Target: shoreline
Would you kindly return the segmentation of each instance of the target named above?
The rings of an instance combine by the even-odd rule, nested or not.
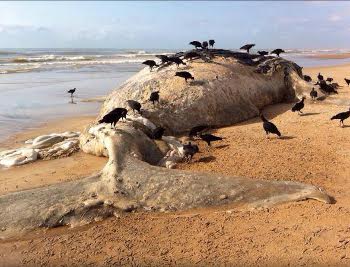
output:
[[[350,58],[350,52],[346,53],[342,53],[334,54],[336,53],[321,54],[305,56],[308,58],[321,59],[326,59],[324,60],[331,59],[346,59]]]
[[[0,139],[0,150],[7,149],[16,148],[19,146],[24,145],[24,142],[27,140],[37,136],[56,132],[73,131],[79,131],[89,123],[93,121],[96,117],[96,115],[82,115],[73,117],[69,116],[55,119],[47,120],[43,122],[39,122],[31,127],[26,128],[21,131],[16,132],[11,135],[4,137]]]
[[[47,126],[54,129],[53,124],[57,123],[64,127],[64,129],[68,129],[63,122],[67,120],[74,119],[82,118],[81,119],[91,118],[95,118],[97,114],[90,112],[82,114],[78,115],[78,114],[73,116],[69,114],[59,116],[58,118],[53,118],[50,116],[45,119],[41,121],[34,121],[31,126],[26,124],[20,129],[15,129],[12,134],[4,134],[0,136],[0,152],[3,148],[5,143],[7,143],[7,140],[12,139],[18,135],[25,135],[26,132],[32,132],[35,134],[36,131]],[[95,96],[97,97],[85,98],[80,100],[80,102],[90,104],[98,104],[97,113],[106,96]],[[59,130],[56,126],[57,131]],[[43,134],[45,133],[40,133]]]

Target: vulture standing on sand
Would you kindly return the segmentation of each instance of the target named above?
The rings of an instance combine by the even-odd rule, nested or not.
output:
[[[271,134],[276,134],[279,138],[281,135],[281,134],[277,128],[273,123],[268,121],[263,115],[264,114],[260,114],[260,117],[263,122],[263,129],[264,129],[266,133],[266,137],[268,138],[268,136],[271,132]]]
[[[127,103],[128,105],[133,111],[135,114],[135,110],[138,111],[139,114],[141,114],[141,104],[138,102],[134,100],[127,100]]]
[[[213,48],[215,43],[215,40],[211,39],[210,41],[209,39],[209,46]]]
[[[350,79],[344,78],[344,79],[348,86],[349,86],[350,82]]]
[[[333,80],[333,78],[329,77],[326,79],[326,81],[331,83]]]
[[[319,81],[323,81],[324,79],[323,75],[322,75],[319,73],[317,77]]]
[[[175,57],[170,57],[169,56],[168,61],[176,64],[178,68],[180,64],[185,65],[186,65],[185,61],[184,63],[183,60],[178,57],[173,56]]]
[[[190,141],[188,144],[183,145],[184,157],[188,163],[189,162],[190,162],[194,154],[198,153],[199,151],[199,150],[198,146],[194,144],[193,146]]]
[[[210,134],[200,134],[199,137],[209,145],[207,146],[211,146],[211,142],[218,141],[222,140],[224,138],[220,137]]]
[[[299,115],[301,115],[299,114],[304,112],[300,111],[304,108],[304,100],[307,99],[303,96],[301,100],[302,101],[297,102],[292,108],[292,112],[298,111]]]
[[[153,104],[154,106],[156,101],[157,102],[159,103],[159,91],[154,91],[156,92],[152,92],[150,96],[149,101],[151,101]]]
[[[314,100],[317,98],[318,94],[316,90],[313,88],[315,87],[313,87],[310,93],[310,97]]]
[[[175,76],[177,76],[185,79],[185,80],[187,84],[187,80],[190,79],[194,80],[194,77],[191,75],[192,74],[186,71],[182,71],[180,72],[176,72]]]
[[[350,114],[350,108],[348,111],[344,112],[342,112],[332,117],[331,120],[338,119],[340,120],[340,126],[344,126],[344,122],[343,121],[348,118],[349,118]]]
[[[104,116],[101,120],[97,121],[100,123],[110,123],[112,128],[113,125],[114,127],[114,129],[116,124],[121,118],[125,118],[126,120],[127,110],[124,108],[116,108]]]
[[[202,48],[202,44],[198,41],[193,41],[188,44],[192,45],[197,49],[198,48]]]
[[[239,48],[242,50],[246,50],[249,55],[249,53],[250,49],[256,45],[254,44],[247,44]]]
[[[334,87],[326,83],[326,81],[322,80],[320,82],[315,83],[320,86],[320,90],[325,93],[328,94],[334,93],[337,94],[339,93],[334,89]]]
[[[257,53],[261,56],[265,56],[269,54],[267,51],[258,51]]]
[[[156,127],[152,132],[152,139],[159,140],[161,140],[163,135],[165,131],[166,130],[162,127]]]
[[[147,60],[141,63],[148,66],[149,66],[151,71],[152,71],[153,67],[156,67],[154,66],[158,67],[160,65],[156,64],[157,63],[153,60]]]
[[[279,57],[281,53],[285,53],[286,52],[282,49],[278,48],[279,49],[276,49],[270,52],[270,54],[275,54]]]
[[[304,75],[303,77],[306,82],[311,82],[312,80],[312,78],[308,75]]]
[[[71,97],[73,97],[74,92],[75,94],[76,88],[74,88],[69,90],[66,92],[71,94]]]

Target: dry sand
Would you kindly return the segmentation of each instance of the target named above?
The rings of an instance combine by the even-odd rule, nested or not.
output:
[[[225,137],[224,141],[216,143],[209,150],[202,142],[198,143],[202,152],[194,156],[194,162],[189,165],[183,164],[178,168],[268,179],[287,179],[309,183],[321,186],[337,200],[336,204],[328,205],[313,201],[286,204],[263,210],[239,210],[227,211],[223,208],[198,210],[181,213],[133,213],[80,228],[70,229],[66,227],[44,231],[38,231],[16,240],[9,240],[0,242],[0,266],[36,265],[53,266],[73,266],[160,265],[236,265],[285,266],[289,265],[312,266],[350,265],[350,161],[350,127],[340,128],[337,122],[329,120],[331,116],[348,108],[327,101],[314,103],[307,99],[303,117],[289,111],[292,104],[281,104],[268,107],[263,113],[276,124],[284,135],[283,139],[265,139],[261,123],[257,118],[243,123],[217,130],[216,134]],[[341,66],[307,69],[303,72],[315,77],[319,70],[326,76],[331,76],[344,87],[339,90],[339,95],[329,99],[350,99],[350,89],[345,84],[343,79],[348,75],[349,66]],[[65,170],[58,179],[75,179],[87,171],[85,166],[89,166],[91,171],[100,169],[104,162],[99,158],[81,155],[80,161],[86,164],[80,168],[66,158]],[[18,172],[23,168],[22,173],[31,176],[40,162],[16,168]],[[29,179],[31,186],[39,186],[43,184],[39,178],[35,181]],[[57,160],[53,160],[50,171],[57,171]],[[67,178],[71,166],[76,168],[75,173]],[[7,183],[16,177],[8,175]],[[100,161],[100,166],[92,165],[96,160]],[[346,123],[350,126],[350,120]]]

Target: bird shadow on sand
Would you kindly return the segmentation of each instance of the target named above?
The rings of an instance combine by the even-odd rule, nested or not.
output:
[[[289,140],[297,138],[294,136],[281,136],[281,137],[277,139],[282,140]]]
[[[204,163],[208,163],[214,161],[215,161],[216,157],[212,156],[206,156],[208,157],[203,157],[197,160],[197,162]]]
[[[304,113],[300,115],[302,117],[307,116],[318,115],[322,113],[317,112],[310,112],[308,113]]]
[[[345,125],[341,128],[350,128],[350,125]]]

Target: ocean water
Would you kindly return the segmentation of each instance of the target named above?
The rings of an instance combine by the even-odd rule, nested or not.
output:
[[[73,49],[0,49],[0,141],[13,133],[20,131],[26,128],[36,127],[39,123],[62,117],[96,114],[100,107],[101,103],[91,102],[82,102],[82,100],[108,94],[112,89],[116,88],[124,81],[144,67],[140,63],[147,59],[154,58],[155,53],[159,54],[172,52],[155,50],[151,52],[139,50]],[[73,103],[67,90],[77,87]]]
[[[84,102],[80,100],[106,95],[113,89],[117,87],[127,79],[144,67],[141,62],[148,59],[154,59],[156,54],[168,54],[176,51],[157,49],[146,51],[141,50],[93,49],[0,49],[0,140],[23,129],[35,127],[40,123],[53,119],[69,116],[96,114],[100,107],[101,103],[89,102]],[[349,52],[342,50],[287,50],[283,57],[290,59],[305,67],[337,64],[350,62],[350,59],[340,60],[321,60],[307,57],[309,56],[324,53],[338,53]],[[77,88],[73,104],[67,91],[73,87]]]

